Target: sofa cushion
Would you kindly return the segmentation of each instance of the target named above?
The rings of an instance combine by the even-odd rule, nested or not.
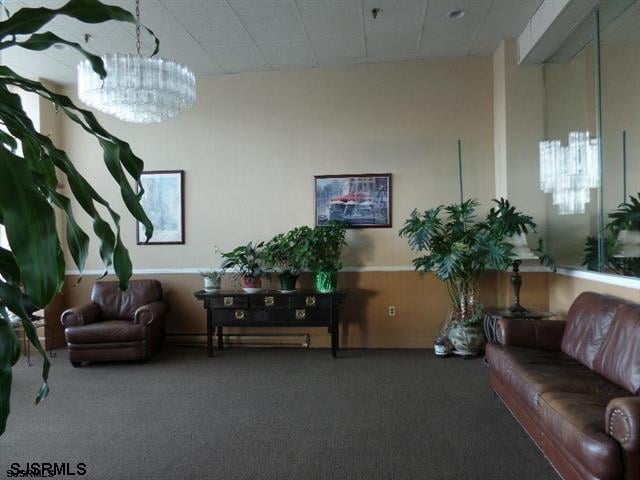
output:
[[[98,282],[94,285],[90,299],[101,307],[103,318],[108,319],[123,319],[132,320],[134,315],[135,310],[139,307],[162,299],[163,294],[160,282],[156,280],[131,280],[127,290],[121,292],[118,282],[108,281],[102,282]]]
[[[593,369],[593,362],[607,334],[618,309],[627,303],[618,298],[591,292],[585,292],[578,296],[572,305],[567,315],[566,326],[561,345],[561,350],[565,353],[588,367]]]
[[[145,339],[145,328],[143,325],[135,324],[130,321],[124,320],[113,320],[93,323],[88,325],[76,327],[69,327],[65,329],[65,333],[66,339],[69,344],[79,344],[86,343],[90,344],[103,343],[112,343],[136,341],[141,341]]]
[[[605,412],[608,401],[607,397],[583,393],[559,392],[545,392],[540,397],[539,417],[541,422],[562,447],[573,457],[573,463],[581,464],[585,468],[596,478],[601,480],[618,479],[622,478],[623,469],[622,452],[619,443],[605,433]]]
[[[538,407],[540,395],[547,392],[561,391],[566,392],[588,394],[608,399],[631,395],[627,391],[586,367],[576,360],[561,352],[540,350],[521,347],[504,347],[499,345],[489,344],[486,351],[487,360],[496,374],[506,383],[511,386],[516,394],[527,406],[535,411]]]
[[[640,395],[640,305],[624,305],[618,310],[613,323],[594,361],[594,370],[637,395]]]

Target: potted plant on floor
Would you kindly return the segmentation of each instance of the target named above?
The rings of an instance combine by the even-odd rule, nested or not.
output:
[[[221,266],[222,271],[232,270],[234,274],[242,279],[243,285],[243,290],[248,293],[258,293],[262,288],[262,281],[263,269],[261,263],[261,250],[264,246],[264,242],[249,242],[248,244],[239,246],[228,252],[219,252],[223,259]]]
[[[512,245],[505,240],[505,235],[519,233],[527,229],[535,231],[535,225],[530,217],[510,209],[508,217],[497,213],[502,201],[494,200],[498,208],[489,213],[484,220],[478,221],[475,211],[479,204],[473,200],[468,200],[463,203],[429,209],[422,213],[414,210],[400,231],[400,237],[406,237],[412,249],[423,254],[413,260],[414,268],[422,275],[432,272],[446,284],[451,303],[449,314],[442,331],[451,341],[457,354],[474,355],[482,351],[485,339],[482,326],[483,308],[479,300],[479,275],[485,269],[505,270],[511,263]]]
[[[337,290],[337,273],[343,266],[340,259],[342,248],[347,245],[345,238],[346,236],[346,225],[342,222],[336,222],[332,221],[320,226],[316,227],[313,231],[309,245],[310,249],[309,266],[314,274],[315,289],[322,293],[329,293]]]
[[[313,230],[307,226],[302,226],[293,229],[286,233],[282,233],[275,236],[265,244],[261,254],[264,265],[275,270],[278,275],[280,283],[280,291],[283,293],[290,293],[295,291],[298,278],[301,272],[307,267],[309,256],[309,248]]]

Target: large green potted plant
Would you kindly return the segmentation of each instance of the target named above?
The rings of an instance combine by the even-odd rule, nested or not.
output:
[[[479,300],[479,278],[482,271],[487,269],[506,270],[511,264],[512,245],[508,240],[509,236],[536,230],[531,217],[521,214],[502,199],[493,201],[497,204],[484,219],[479,220],[476,215],[477,201],[469,200],[462,203],[436,207],[423,212],[413,211],[400,231],[400,236],[407,238],[411,248],[422,255],[413,260],[414,268],[422,275],[432,272],[446,284],[451,303],[449,314],[443,328],[443,333],[448,336],[458,353],[468,355],[480,353],[484,344],[484,338],[482,326],[483,308]]]
[[[309,226],[299,226],[285,233],[278,234],[265,244],[261,254],[264,266],[276,271],[278,275],[280,283],[280,291],[284,293],[289,293],[295,291],[298,278],[301,272],[308,266],[310,247],[313,231]]]
[[[344,222],[331,221],[315,228],[311,236],[309,262],[309,267],[314,274],[314,280],[316,289],[320,292],[325,293],[334,292],[337,288],[337,278],[338,272],[343,266],[340,260],[342,249],[347,244],[345,239],[346,235],[346,226]]]
[[[598,238],[591,236],[587,238],[584,251],[585,255],[582,265],[586,265],[588,269],[599,271],[603,266],[618,274],[630,276],[640,276],[640,192],[637,197],[630,196],[628,202],[621,203],[616,210],[608,215],[610,220],[606,227],[609,234],[604,233],[602,258],[599,258]]]
[[[49,390],[47,382],[50,364],[24,308],[22,297],[23,292],[38,308],[43,308],[61,291],[64,281],[65,264],[54,210],[59,210],[66,219],[66,241],[72,258],[79,270],[83,270],[88,253],[89,235],[76,223],[71,205],[71,197],[76,199],[81,209],[92,218],[94,232],[99,241],[100,256],[106,267],[112,266],[124,290],[133,271],[131,261],[120,235],[121,217],[79,172],[64,151],[60,150],[47,135],[39,133],[25,111],[17,90],[33,93],[54,105],[57,110],[97,139],[103,151],[103,158],[129,212],[144,225],[147,240],[152,234],[152,226],[140,204],[141,194],[140,175],[143,170],[143,161],[134,155],[127,143],[106,131],[91,112],[76,106],[68,97],[53,92],[39,82],[22,77],[4,65],[0,65],[0,122],[5,128],[0,134],[0,223],[4,226],[10,249],[0,249],[0,434],[4,433],[10,410],[12,367],[20,356],[20,344],[10,322],[11,312],[19,316],[26,335],[43,358],[43,383],[36,397],[36,404],[45,398]],[[94,70],[100,77],[105,78],[106,73],[101,58],[84,50],[82,46],[46,30],[51,21],[61,16],[92,24],[113,20],[136,24],[136,17],[121,8],[103,4],[96,0],[72,0],[59,8],[21,8],[0,23],[0,50],[15,48],[42,51],[59,44],[74,49],[89,60]],[[72,196],[60,192],[58,175],[65,177]],[[156,38],[154,55],[158,51],[159,43]],[[139,194],[130,182],[137,184]],[[104,219],[100,210],[108,213]],[[18,140],[23,148],[18,150]]]
[[[261,251],[265,242],[250,242],[245,245],[241,245],[228,252],[219,252],[223,259],[221,266],[221,270],[231,270],[234,274],[242,279],[243,286],[243,290],[248,293],[254,293],[259,292],[262,288],[262,282],[263,270],[261,258]]]

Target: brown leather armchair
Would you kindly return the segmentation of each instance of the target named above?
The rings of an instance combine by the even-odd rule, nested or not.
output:
[[[97,282],[92,289],[91,303],[66,310],[61,317],[61,322],[64,328],[71,363],[75,367],[80,366],[82,362],[136,360],[143,362],[161,346],[164,336],[164,318],[169,305],[163,300],[162,286],[158,280],[131,280],[127,291],[121,291],[117,282]]]

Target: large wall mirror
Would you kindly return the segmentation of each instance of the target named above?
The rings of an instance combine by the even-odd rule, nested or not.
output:
[[[611,0],[606,2],[571,33],[562,46],[544,65],[545,97],[545,137],[540,144],[540,188],[547,193],[547,224],[548,248],[558,265],[640,277],[640,138],[640,4],[637,0]]]

